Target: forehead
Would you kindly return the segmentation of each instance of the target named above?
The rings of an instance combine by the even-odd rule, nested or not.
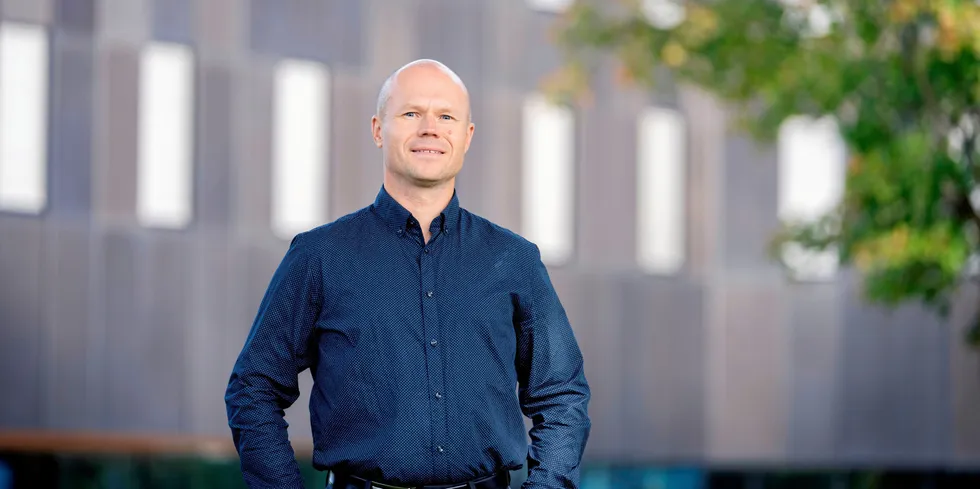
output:
[[[433,66],[416,66],[399,73],[394,82],[390,93],[391,101],[397,104],[431,104],[452,106],[457,105],[465,105],[467,98],[466,91],[446,73]]]

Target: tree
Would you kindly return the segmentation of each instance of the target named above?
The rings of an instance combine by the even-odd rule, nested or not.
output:
[[[761,142],[774,140],[781,124],[791,116],[831,117],[837,126],[848,153],[845,190],[839,206],[816,221],[788,223],[773,241],[774,250],[791,243],[812,251],[837,250],[841,264],[861,271],[864,295],[873,302],[890,306],[917,299],[945,317],[954,291],[966,281],[980,282],[975,269],[980,252],[980,41],[980,1],[959,0],[650,0],[613,2],[577,3],[561,18],[556,35],[569,60],[551,91],[560,98],[585,93],[600,59],[610,58],[620,63],[622,78],[645,87],[665,79],[702,88],[732,106],[735,123]],[[980,344],[980,315],[967,337],[975,345]]]

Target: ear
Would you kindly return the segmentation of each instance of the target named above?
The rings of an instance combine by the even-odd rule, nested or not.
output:
[[[376,114],[374,117],[373,115],[371,120],[372,132],[372,136],[375,143],[378,148],[381,148],[383,145],[383,141],[381,131],[381,121]]]
[[[474,123],[470,122],[467,127],[467,133],[464,152],[468,152],[474,134],[475,128]]]

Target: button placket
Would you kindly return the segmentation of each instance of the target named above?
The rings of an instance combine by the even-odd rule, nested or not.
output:
[[[429,245],[424,245],[417,249],[421,280],[420,285],[424,337],[430,338],[430,348],[425,348],[430,394],[430,418],[432,433],[432,443],[440,454],[444,453],[448,440],[444,386],[444,356],[441,348],[435,348],[440,343],[435,339],[440,337],[436,283],[436,278],[433,247]],[[443,456],[433,461],[435,473],[446,473],[448,469],[448,461]]]

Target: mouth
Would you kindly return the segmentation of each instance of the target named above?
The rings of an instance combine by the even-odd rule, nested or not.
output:
[[[412,154],[427,155],[441,155],[445,154],[445,151],[440,150],[433,148],[416,148],[411,150]]]

